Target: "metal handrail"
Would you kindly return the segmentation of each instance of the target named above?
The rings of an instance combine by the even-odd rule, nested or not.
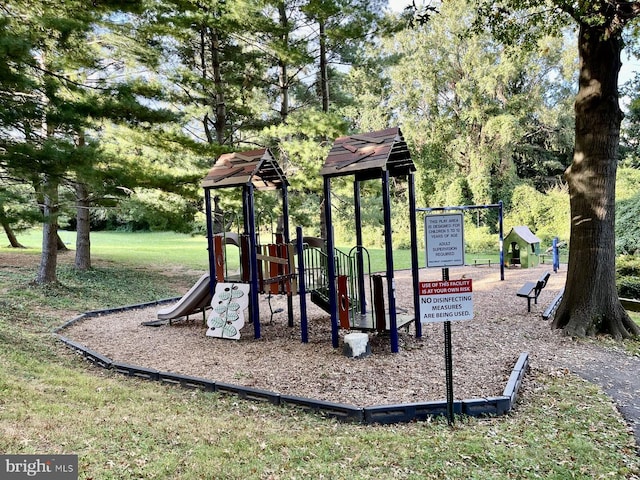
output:
[[[344,275],[348,278],[347,289],[347,295],[350,300],[349,304],[350,316],[361,313],[366,306],[361,309],[361,296],[366,294],[359,289],[358,281],[359,276],[358,265],[358,255],[362,255],[363,275],[369,275],[369,303],[373,304],[373,292],[371,276],[371,264],[370,255],[367,249],[361,246],[355,246],[348,253],[336,248],[334,257],[336,277]],[[304,244],[304,266],[305,284],[310,291],[314,291],[328,301],[328,274],[327,270],[328,258],[326,251]]]
[[[349,252],[351,271],[349,277],[349,289],[352,308],[351,314],[366,312],[366,294],[364,291],[364,285],[358,285],[358,281],[360,274],[364,280],[365,274],[369,280],[369,304],[373,306],[373,290],[371,274],[371,261],[369,252],[367,248],[360,245],[356,245]],[[359,266],[358,255],[363,255],[362,262],[363,273],[358,271]]]
[[[326,273],[327,257],[327,253],[318,248],[312,247],[305,243],[303,246],[303,251],[305,270],[304,268],[305,282],[309,290],[318,290],[323,288],[327,288],[327,277]]]

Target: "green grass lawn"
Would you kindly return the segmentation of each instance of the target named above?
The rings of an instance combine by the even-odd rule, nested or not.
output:
[[[92,257],[103,258],[119,262],[142,265],[172,265],[204,270],[208,268],[207,244],[206,237],[201,235],[195,236],[170,232],[126,232],[100,231],[91,233],[91,239]],[[31,252],[39,252],[42,244],[42,231],[37,229],[33,229],[19,235],[19,241]],[[71,249],[75,249],[76,232],[68,231],[60,231],[60,236],[65,244]],[[4,248],[0,248],[0,252],[11,250]]]
[[[444,420],[385,426],[368,426],[345,424],[297,410],[238,400],[234,397],[176,388],[120,376],[90,365],[57,342],[49,331],[81,311],[136,303],[182,293],[171,289],[171,280],[181,280],[183,274],[166,266],[199,268],[195,253],[203,247],[187,237],[164,234],[94,234],[96,267],[92,272],[76,273],[65,260],[59,268],[60,286],[38,287],[32,285],[37,261],[21,264],[0,263],[0,442],[0,452],[16,454],[73,453],[79,456],[79,478],[84,479],[392,479],[493,479],[640,478],[640,467],[633,440],[610,400],[596,387],[562,371],[551,376],[536,370],[528,374],[518,405],[510,415],[497,418],[458,418],[453,429]],[[160,248],[178,241],[184,239],[183,248]],[[16,254],[34,255],[37,247]],[[7,249],[0,249],[0,258],[10,255]]]
[[[100,231],[91,233],[92,256],[130,264],[183,266],[189,268],[204,270],[208,268],[207,244],[206,237],[202,235],[195,236],[170,232],[110,232]],[[19,239],[29,253],[39,254],[42,241],[40,229],[32,229],[19,235]],[[368,249],[370,255],[372,272],[382,272],[386,270],[385,253],[383,249]],[[411,268],[411,254],[409,250],[398,249],[393,252],[394,262],[394,269],[398,270]],[[490,260],[492,264],[499,264],[499,252],[489,252],[480,254],[466,254],[465,258],[466,264],[473,264],[475,259]],[[75,249],[75,231],[60,231],[60,237],[69,248]],[[237,248],[228,246],[231,262],[230,269],[237,269]],[[419,250],[418,255],[420,268],[425,265],[425,251]],[[348,253],[353,246],[339,246],[343,252]],[[0,252],[12,250],[0,246]]]

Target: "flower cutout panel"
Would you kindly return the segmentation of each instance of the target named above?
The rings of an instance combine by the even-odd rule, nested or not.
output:
[[[217,283],[213,298],[211,302],[212,310],[207,322],[209,328],[206,333],[207,336],[236,340],[240,338],[240,331],[245,323],[245,318],[244,311],[248,307],[249,297],[250,285],[246,284],[232,283]]]

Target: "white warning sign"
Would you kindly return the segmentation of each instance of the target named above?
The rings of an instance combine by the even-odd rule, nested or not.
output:
[[[464,265],[464,222],[462,214],[453,214],[441,215],[425,215],[425,239],[427,267],[431,268],[436,267],[459,266]]]
[[[459,279],[457,280],[427,282],[420,282],[419,294],[420,304],[420,320],[422,324],[450,321],[469,320],[473,319],[473,304],[472,279]]]

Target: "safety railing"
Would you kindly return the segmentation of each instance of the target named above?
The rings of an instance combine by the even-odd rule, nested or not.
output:
[[[372,292],[370,273],[370,259],[368,250],[362,246],[352,247],[348,254],[336,248],[334,253],[335,271],[336,277],[346,277],[347,290],[346,294],[349,300],[349,312],[351,317],[358,313],[365,313],[367,301],[365,301],[366,293],[365,277],[369,277],[369,285],[368,292]],[[329,297],[328,290],[329,290],[327,269],[328,259],[327,253],[322,249],[305,245],[303,253],[304,259],[304,277],[306,288],[322,298],[324,302],[328,307]],[[372,303],[372,298],[368,300]]]

